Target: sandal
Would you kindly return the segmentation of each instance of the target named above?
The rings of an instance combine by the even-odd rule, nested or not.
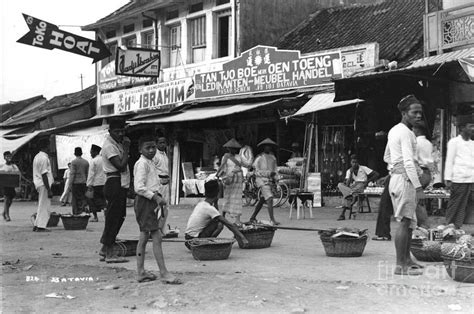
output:
[[[184,283],[180,280],[181,279],[175,278],[171,280],[169,279],[161,279],[162,283],[166,284],[175,285],[180,285]]]
[[[372,238],[372,240],[377,241],[391,241],[391,238],[389,237],[380,236],[376,236]]]
[[[105,257],[105,262],[108,263],[124,263],[128,262],[128,260],[117,256],[114,256],[110,257]]]
[[[139,283],[146,282],[155,281],[157,278],[157,276],[150,272],[143,272],[145,273],[141,276],[137,278],[137,280]]]

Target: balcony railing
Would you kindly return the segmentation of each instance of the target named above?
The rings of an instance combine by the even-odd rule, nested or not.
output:
[[[474,3],[425,14],[424,19],[425,57],[434,53],[441,53],[449,49],[467,47],[474,45]]]

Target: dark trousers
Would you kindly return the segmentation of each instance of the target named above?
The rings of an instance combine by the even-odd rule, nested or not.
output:
[[[93,188],[94,194],[92,199],[87,199],[87,202],[89,206],[89,210],[93,213],[100,211],[106,207],[106,202],[104,194],[104,186],[94,186]]]
[[[456,228],[461,228],[464,222],[466,216],[467,210],[472,211],[474,206],[474,194],[474,183],[452,183],[451,188],[451,193],[446,212],[446,222],[449,224],[453,223]]]
[[[390,235],[391,230],[390,225],[391,217],[393,214],[393,206],[389,190],[390,175],[384,182],[384,190],[381,196],[379,206],[379,210],[377,219],[376,230],[375,234],[380,237],[386,237],[391,238],[391,233]]]
[[[121,187],[121,178],[112,177],[107,179],[104,188],[104,193],[107,203],[107,209],[105,219],[105,224],[103,233],[100,242],[109,247],[115,243],[117,234],[118,234],[126,216],[126,205],[127,189]]]
[[[73,184],[72,187],[72,211],[74,215],[77,215],[85,211],[86,211],[86,207],[87,201],[85,196],[86,190],[87,188],[85,183],[81,184]]]

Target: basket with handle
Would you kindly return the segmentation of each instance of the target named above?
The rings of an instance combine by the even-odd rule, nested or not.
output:
[[[88,224],[89,219],[91,215],[61,215],[61,219],[65,230],[85,230]]]
[[[236,237],[239,247],[243,249],[258,249],[270,247],[275,233],[276,228],[269,227],[264,228],[244,230],[240,229],[239,230],[245,237],[249,243],[246,247],[240,238]]]
[[[235,241],[234,239],[220,238],[196,238],[187,241],[191,249],[194,259],[199,260],[223,260],[228,258],[232,250],[232,246]]]
[[[323,234],[321,234],[320,238],[323,244],[325,251],[326,255],[330,257],[358,257],[362,256],[364,250],[368,239],[368,235],[364,235],[358,238],[346,238],[340,237],[336,238]]]

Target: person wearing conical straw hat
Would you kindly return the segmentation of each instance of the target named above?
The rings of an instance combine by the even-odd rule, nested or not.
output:
[[[269,138],[267,138],[261,142],[256,146],[263,147],[263,153],[258,156],[255,160],[253,166],[255,170],[257,188],[258,186],[261,190],[261,196],[250,219],[250,222],[255,222],[258,214],[265,203],[267,204],[270,219],[272,224],[279,225],[279,223],[275,219],[273,209],[273,195],[271,185],[274,184],[276,174],[277,162],[275,157],[272,153],[272,148],[277,146],[277,144]]]
[[[240,217],[242,214],[242,191],[243,183],[242,164],[242,160],[239,154],[239,150],[242,146],[233,138],[223,145],[228,151],[222,158],[221,164],[216,174],[223,179],[224,187],[223,214],[224,218],[226,213],[235,218],[235,224],[239,225],[241,224]]]

